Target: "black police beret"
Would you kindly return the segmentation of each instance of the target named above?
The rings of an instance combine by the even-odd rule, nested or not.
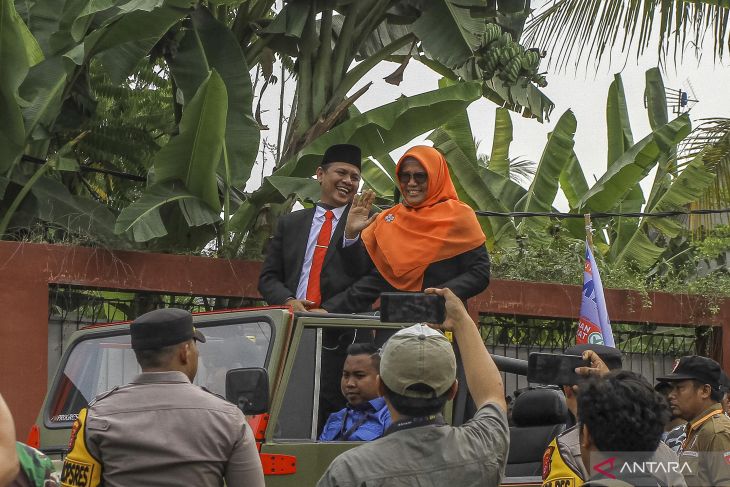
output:
[[[696,380],[703,384],[707,384],[716,390],[720,388],[721,374],[722,372],[719,364],[715,361],[709,358],[695,355],[681,357],[679,361],[670,374],[662,377],[657,377],[657,381],[673,382],[687,380]]]
[[[157,349],[183,342],[193,338],[201,342],[207,341],[203,334],[193,326],[193,320],[190,312],[176,308],[169,308],[156,310],[143,314],[130,324],[131,342],[133,350],[140,350]]]
[[[361,169],[361,161],[362,157],[361,153],[361,149],[357,146],[349,144],[339,144],[330,146],[325,152],[322,161],[322,165],[337,162],[347,163],[355,166]]]
[[[577,355],[581,356],[586,350],[591,350],[597,354],[610,370],[622,369],[622,354],[618,349],[604,345],[592,344],[580,344],[567,348],[564,353],[568,355]]]

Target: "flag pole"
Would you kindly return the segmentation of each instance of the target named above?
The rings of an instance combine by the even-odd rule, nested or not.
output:
[[[586,238],[589,246],[592,252],[593,252],[592,228],[591,218],[589,213],[585,213],[584,216],[586,234]]]

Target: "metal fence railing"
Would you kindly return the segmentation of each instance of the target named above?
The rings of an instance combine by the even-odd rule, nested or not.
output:
[[[690,354],[711,355],[718,331],[709,326],[666,326],[651,324],[612,323],[616,345],[623,353],[624,368],[640,373],[653,382],[655,378],[671,371],[675,360],[681,356]],[[482,337],[491,353],[504,356],[525,359],[533,352],[561,353],[575,343],[577,321],[557,318],[533,318],[525,316],[481,314],[479,322]],[[526,378],[505,374],[505,391],[510,395],[514,391],[528,386]]]

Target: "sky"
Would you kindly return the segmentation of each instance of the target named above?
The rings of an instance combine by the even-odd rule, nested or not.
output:
[[[606,171],[606,131],[605,108],[607,93],[616,72],[621,74],[626,95],[634,141],[638,141],[651,131],[643,101],[646,70],[658,65],[655,51],[651,46],[639,60],[635,54],[612,53],[613,63],[606,59],[596,70],[586,73],[585,62],[578,69],[568,68],[563,73],[551,68],[546,75],[549,85],[541,90],[556,104],[549,121],[544,124],[512,112],[513,134],[510,156],[539,161],[549,133],[562,114],[570,108],[577,118],[577,129],[575,137],[575,152],[590,185]],[[695,127],[702,118],[715,117],[730,117],[730,67],[726,55],[725,64],[713,61],[711,51],[698,62],[693,55],[687,55],[685,61],[675,65],[670,63],[663,73],[665,87],[686,90],[691,86],[698,101],[689,113]],[[382,79],[397,68],[398,64],[383,62],[351,90],[351,94],[372,80],[373,85],[356,103],[358,110],[365,111],[388,103],[403,95],[410,96],[437,88],[438,76],[420,63],[411,61],[405,71],[403,82],[398,86],[389,85]],[[481,98],[468,107],[473,134],[480,143],[479,152],[488,155],[491,150],[496,104]],[[261,134],[270,143],[275,143],[278,112],[279,84],[267,89],[262,104],[262,119],[271,129]],[[254,190],[260,183],[261,175],[270,175],[273,164],[271,158],[265,163],[260,155],[246,191]],[[396,161],[409,146],[426,141],[424,134],[392,152],[392,156]],[[285,92],[285,114],[288,114],[294,83],[293,79],[287,85]],[[568,209],[567,200],[560,192],[554,202],[557,209],[563,211]],[[647,194],[653,180],[653,172],[641,183]]]

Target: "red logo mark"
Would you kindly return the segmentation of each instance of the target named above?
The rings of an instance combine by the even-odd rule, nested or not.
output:
[[[616,479],[616,476],[609,472],[614,469],[616,457],[612,457],[594,466],[593,465],[593,469],[603,475],[611,479]],[[604,470],[607,465],[608,468]]]
[[[555,446],[548,446],[543,456],[542,475],[542,479],[545,480],[547,479],[550,473],[551,469],[551,462],[552,454],[555,449]]]
[[[80,425],[80,420],[76,419],[73,424],[71,431],[68,447],[69,450],[72,450],[74,446],[78,431],[79,431]]]

